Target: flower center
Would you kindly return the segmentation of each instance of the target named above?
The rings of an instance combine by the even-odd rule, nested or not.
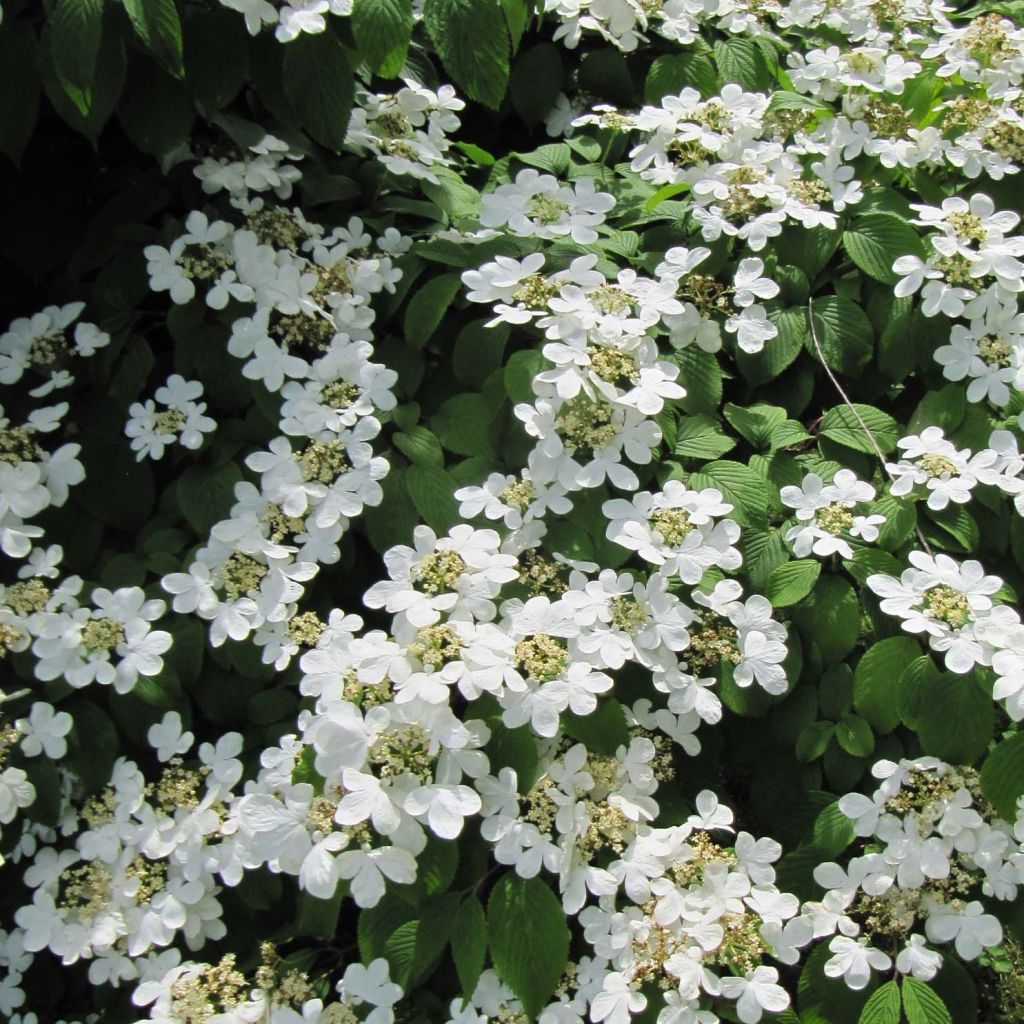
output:
[[[920,458],[920,464],[930,478],[944,477],[948,478],[957,474],[957,468],[954,462],[945,456],[933,453],[927,453]]]
[[[344,472],[351,468],[345,443],[339,439],[327,442],[311,441],[298,457],[303,479],[309,481],[316,481],[323,484],[331,484]]]
[[[698,675],[704,672],[716,670],[723,660],[737,665],[741,657],[737,644],[738,640],[738,630],[726,619],[711,612],[704,612],[690,630],[690,644],[686,651],[686,657],[691,672]]]
[[[816,516],[817,525],[826,532],[837,537],[852,526],[854,518],[847,508],[837,503],[833,503],[817,511]]]
[[[569,656],[564,642],[545,634],[536,634],[517,642],[515,648],[514,665],[528,681],[536,683],[550,682],[560,676],[568,666]]]
[[[251,214],[246,221],[246,227],[256,235],[259,242],[276,248],[297,251],[302,243],[308,236],[308,232],[298,223],[290,212],[282,208],[267,208]]]
[[[153,415],[153,432],[158,435],[175,435],[187,421],[183,412],[177,408],[172,407]]]
[[[293,616],[287,625],[287,634],[297,644],[307,647],[315,647],[325,629],[325,625],[313,611],[307,611]]]
[[[537,498],[536,489],[532,481],[523,479],[512,483],[505,487],[498,495],[498,499],[505,504],[521,512],[528,508]]]
[[[569,204],[560,198],[546,194],[539,194],[531,197],[525,207],[527,215],[531,218],[538,221],[544,226],[561,222],[569,211]]]
[[[268,567],[250,556],[235,550],[225,561],[220,571],[220,577],[223,582],[223,588],[229,599],[234,599],[258,589],[261,582],[268,572]]]
[[[683,541],[696,527],[691,523],[689,511],[683,508],[660,508],[653,511],[649,517],[649,522],[661,536],[665,544],[671,547],[678,547]]]
[[[590,303],[600,312],[607,315],[626,316],[633,312],[635,302],[633,297],[618,285],[604,284],[594,289],[588,296]]]
[[[987,233],[981,218],[969,212],[957,212],[948,216],[947,222],[960,238],[975,241],[983,241],[986,237]]]
[[[380,778],[395,777],[404,774],[411,774],[424,783],[432,776],[434,757],[429,753],[430,737],[421,725],[411,725],[403,729],[394,729],[382,732],[371,748],[369,758]]]
[[[1000,368],[1011,366],[1011,357],[1013,350],[1009,343],[1000,335],[987,335],[978,341],[978,352],[980,357],[987,365]]]
[[[287,351],[298,348],[304,348],[320,352],[326,351],[337,332],[333,321],[323,316],[313,316],[300,313],[286,316],[276,315],[268,330],[268,334],[273,338]]]
[[[581,394],[564,403],[555,423],[556,429],[566,448],[571,452],[591,455],[607,447],[614,439],[618,431],[617,427],[612,423],[612,409],[604,403],[595,401]]]
[[[925,591],[922,599],[924,607],[928,613],[955,629],[961,628],[973,619],[973,613],[968,598],[961,592],[946,584],[939,584]]]
[[[228,255],[220,251],[210,244],[204,243],[188,243],[177,261],[184,276],[191,280],[197,279],[203,281],[215,280],[231,267],[231,260]]]
[[[453,589],[456,582],[466,569],[466,563],[458,552],[452,549],[446,549],[426,555],[415,570],[414,578],[418,581],[423,592],[433,596],[443,591]]]
[[[360,395],[360,388],[354,383],[339,380],[326,385],[321,392],[321,403],[335,410],[343,410],[349,408]]]
[[[457,661],[465,643],[452,626],[448,624],[438,624],[418,630],[414,641],[408,646],[409,653],[420,660],[427,667],[436,670],[451,662]]]
[[[89,654],[98,653],[112,650],[125,641],[125,632],[122,624],[108,618],[102,617],[89,620],[82,629],[81,636],[81,643]]]
[[[613,385],[625,386],[638,379],[638,369],[636,357],[630,353],[610,347],[593,346],[588,346],[587,353],[590,358],[590,368],[599,378]]]
[[[532,274],[521,281],[519,289],[513,296],[513,301],[531,308],[547,308],[550,299],[559,293],[559,286],[539,274]]]
[[[646,626],[650,620],[650,616],[644,606],[632,597],[623,596],[612,599],[612,626],[621,631],[632,635]]]
[[[12,465],[17,465],[26,461],[38,461],[45,456],[45,450],[33,439],[36,431],[33,427],[26,425],[14,427],[7,427],[0,429],[0,461]]]

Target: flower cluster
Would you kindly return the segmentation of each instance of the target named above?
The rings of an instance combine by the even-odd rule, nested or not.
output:
[[[961,960],[976,960],[984,949],[999,945],[1004,934],[998,918],[987,911],[983,898],[1013,901],[1024,878],[1021,871],[1024,818],[1011,823],[997,819],[980,794],[977,773],[927,757],[915,760],[877,761],[871,772],[881,783],[871,798],[854,792],[839,799],[839,811],[853,822],[856,835],[864,841],[866,851],[843,866],[833,862],[818,865],[813,877],[827,891],[821,901],[805,904],[803,913],[813,924],[815,939],[831,935],[825,974],[841,978],[853,989],[865,988],[873,971],[894,970],[926,981],[936,976],[944,955],[930,946],[951,943]]]

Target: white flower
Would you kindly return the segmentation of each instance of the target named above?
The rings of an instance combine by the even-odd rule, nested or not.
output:
[[[191,747],[194,741],[194,735],[190,732],[183,730],[180,714],[176,711],[167,711],[160,722],[151,726],[147,733],[147,741],[156,750],[158,761],[165,762],[176,756],[186,753]]]
[[[965,960],[975,960],[985,948],[996,946],[1002,941],[1003,932],[999,920],[992,915],[985,913],[983,904],[977,900],[963,905],[938,908],[930,913],[925,923],[925,933],[931,942],[946,942],[953,941],[957,954]]]
[[[367,1003],[374,1007],[365,1018],[367,1024],[390,1024],[394,1017],[391,1007],[402,998],[403,992],[401,986],[389,980],[389,964],[385,958],[374,959],[367,967],[357,962],[349,965],[337,987],[339,994],[356,1006]]]
[[[64,757],[67,747],[65,738],[72,728],[73,722],[72,716],[66,712],[56,712],[51,704],[43,702],[34,702],[28,718],[15,720],[15,728],[22,733],[21,748],[25,756],[33,757],[43,753],[49,758],[55,760]]]
[[[882,951],[868,945],[866,939],[854,939],[840,935],[833,938],[829,944],[829,949],[834,955],[824,964],[824,972],[827,977],[834,978],[842,977],[849,988],[856,990],[864,989],[870,980],[872,969],[880,971],[888,970],[892,964],[891,958]]]
[[[764,1011],[777,1013],[789,1006],[789,995],[778,983],[778,972],[775,968],[767,966],[758,966],[744,977],[723,977],[721,983],[721,993],[724,998],[737,1000],[737,1015],[744,1024],[756,1024],[761,1018]]]
[[[591,1004],[590,1019],[595,1022],[607,1022],[607,1024],[628,1024],[632,1015],[640,1012],[647,1006],[647,998],[639,992],[629,983],[621,972],[611,972],[605,977],[602,989],[594,998]]]

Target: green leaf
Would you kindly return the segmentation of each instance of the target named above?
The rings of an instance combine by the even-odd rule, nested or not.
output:
[[[826,664],[833,664],[844,658],[855,645],[859,631],[859,605],[853,587],[839,576],[829,575],[820,578],[809,596],[793,608],[792,614],[793,620],[805,639],[816,643]]]
[[[928,657],[922,657],[907,667],[900,680],[900,712],[904,722],[916,731],[923,751],[954,763],[971,764],[980,758],[987,748],[991,739],[994,722],[994,705],[990,694],[973,672],[962,675],[940,671]]]
[[[406,432],[396,432],[393,437],[394,445],[415,464],[430,466],[444,466],[444,457],[441,443],[436,435],[424,426],[414,425]]]
[[[195,102],[208,114],[221,110],[235,98],[249,77],[249,58],[247,38],[242,22],[233,11],[220,7],[190,12],[184,27],[184,59],[186,70],[186,85]]]
[[[338,886],[333,896],[328,899],[317,898],[304,891],[299,893],[298,914],[296,929],[300,934],[326,940],[333,939],[338,927],[338,919],[344,892],[343,886]]]
[[[836,406],[825,413],[821,423],[820,432],[823,436],[852,449],[870,454],[876,454],[872,438],[882,452],[887,454],[893,450],[900,435],[898,424],[891,416],[872,406],[854,403],[852,408],[846,405]]]
[[[865,1005],[860,1015],[858,1024],[900,1024],[900,1012],[901,1000],[899,986],[893,981],[889,981],[877,989]]]
[[[981,771],[981,791],[1003,819],[1011,822],[1016,820],[1018,799],[1024,794],[1024,733],[1016,733],[995,746],[986,758]]]
[[[487,907],[487,934],[493,962],[498,974],[520,1000],[528,1016],[536,1017],[556,989],[567,961],[570,935],[561,903],[546,884],[538,877],[523,879],[510,871],[501,877],[490,894]]]
[[[32,134],[38,112],[40,85],[38,43],[35,33],[27,21],[8,18],[0,26],[0,67],[3,71],[3,87],[0,91],[0,151],[8,155],[13,162],[18,163]]]
[[[339,151],[343,144],[354,98],[353,73],[349,54],[338,38],[328,31],[318,34],[302,33],[284,48],[283,85],[285,94],[297,113],[301,127],[316,141],[334,151]]]
[[[718,421],[712,417],[704,414],[700,414],[693,416],[682,416],[678,423],[674,450],[676,455],[688,458],[705,459],[715,459],[732,449],[736,444],[735,440],[726,436],[722,431]]]
[[[836,725],[836,739],[840,746],[848,753],[856,757],[867,757],[874,749],[875,744],[873,735],[870,725],[862,718],[854,714],[846,714]]]
[[[721,490],[726,499],[735,505],[734,517],[748,523],[763,523],[767,513],[767,496],[764,482],[760,476],[746,465],[728,460],[721,460],[702,466],[699,472],[691,474],[690,485],[694,487],[715,487]]]
[[[95,65],[95,73],[91,83],[91,101],[85,114],[70,99],[56,71],[52,50],[52,34],[47,27],[40,38],[39,63],[43,88],[58,114],[67,124],[95,144],[105,123],[113,112],[124,87],[127,66],[123,40],[111,7],[105,17],[105,24]],[[5,71],[18,66],[3,64]]]
[[[764,594],[776,609],[795,604],[807,596],[813,588],[821,572],[821,563],[814,559],[801,559],[776,566],[770,574],[764,588]]]
[[[750,91],[761,91],[769,88],[773,81],[770,69],[763,53],[751,39],[734,37],[724,41],[716,42],[714,46],[715,60],[723,83],[733,82]]]
[[[362,909],[358,916],[357,934],[360,957],[365,963],[384,956],[389,937],[402,925],[416,918],[416,911],[414,907],[399,896],[392,890],[388,890],[376,906]]]
[[[550,42],[541,42],[520,55],[513,66],[510,81],[510,94],[514,108],[531,130],[549,113],[562,91],[563,71],[561,50]]]
[[[836,373],[849,376],[855,375],[871,358],[873,346],[873,330],[869,319],[861,307],[851,300],[837,295],[830,295],[814,300],[812,316],[814,331],[826,363]],[[814,337],[808,329],[805,346],[815,359],[820,359],[814,344]]]
[[[185,470],[179,478],[176,485],[177,499],[185,518],[201,537],[205,536],[211,527],[222,518],[226,518],[234,501],[234,488],[236,483],[242,480],[242,472],[235,463],[227,463],[214,469],[201,466],[192,466]]]
[[[512,401],[517,403],[532,402],[534,395],[532,384],[535,376],[549,365],[539,351],[532,349],[527,349],[515,353],[510,357],[503,370],[503,379],[506,391]]]
[[[58,0],[49,17],[51,48],[54,65],[67,94],[82,114],[87,116],[92,102],[92,85],[103,28],[103,0]]]
[[[440,534],[445,532],[458,521],[458,505],[453,495],[454,487],[452,480],[442,468],[430,465],[411,465],[405,473],[405,482],[413,503],[425,522]]]
[[[835,723],[823,721],[815,721],[804,727],[797,736],[795,748],[795,754],[798,760],[804,763],[809,763],[821,757],[824,753],[835,733]]]
[[[491,456],[495,454],[489,435],[490,429],[497,410],[482,394],[464,393],[447,400],[432,419],[431,423],[446,450],[468,456]]]
[[[457,335],[452,356],[452,367],[455,378],[460,384],[475,388],[480,387],[493,372],[501,367],[504,350],[510,334],[510,327],[506,324],[498,324],[487,328],[485,318],[468,323]]]
[[[463,996],[468,999],[475,988],[483,970],[487,945],[487,929],[484,909],[477,896],[469,895],[462,901],[457,912],[451,936],[451,950]]]
[[[400,72],[405,60],[413,25],[412,0],[356,0],[351,15],[351,24],[359,56],[367,65],[372,72],[379,73],[386,77],[393,77]]]
[[[195,119],[195,108],[184,83],[170,76],[149,60],[134,60],[131,65],[127,87],[118,110],[118,118],[127,135],[138,148],[159,159],[167,155],[187,142]]]
[[[812,838],[813,845],[821,854],[823,860],[834,858],[844,851],[855,839],[855,831],[853,821],[840,811],[838,801],[835,801],[819,813],[814,823]]]
[[[635,101],[635,89],[632,77],[623,54],[617,49],[609,47],[591,50],[584,57],[580,65],[578,75],[578,87],[604,100],[620,106],[628,106]]]
[[[426,29],[447,72],[470,98],[496,110],[501,103],[508,83],[510,40],[507,22],[500,0],[425,0],[423,18]]]
[[[417,291],[410,300],[406,309],[404,320],[404,332],[407,343],[415,350],[423,348],[440,324],[444,316],[461,287],[461,276],[455,272],[432,278]]]
[[[916,255],[923,258],[923,246],[917,231],[907,222],[894,214],[884,213],[868,213],[855,219],[850,228],[843,235],[843,245],[853,262],[868,275],[885,284],[892,285],[900,279],[892,269],[893,262],[903,255]]]
[[[810,343],[807,309],[803,307],[774,307],[768,309],[768,318],[778,329],[778,335],[767,342],[761,352],[749,354],[738,349],[734,355],[743,378],[755,386],[775,380],[800,354],[805,345]]]
[[[596,710],[589,715],[583,717],[567,711],[563,716],[563,730],[569,737],[585,744],[589,750],[597,754],[612,756],[620,746],[628,746],[630,739],[629,730],[624,710],[620,702],[614,696],[599,701]]]
[[[902,983],[902,1001],[908,1024],[952,1024],[952,1018],[941,998],[927,985],[911,977],[904,977]]]
[[[657,104],[665,95],[677,95],[687,86],[695,88],[706,98],[717,92],[717,78],[714,66],[706,56],[690,53],[658,56],[651,65],[644,84],[644,100],[650,104]]]
[[[756,448],[763,449],[770,447],[773,431],[784,423],[787,418],[786,411],[780,407],[762,404],[746,407],[742,407],[728,402],[723,408],[724,416],[734,428]]]
[[[859,713],[879,732],[886,733],[893,731],[899,723],[899,681],[906,668],[920,656],[920,645],[910,637],[900,635],[883,639],[868,649],[857,665],[854,676],[854,705]]]
[[[169,74],[177,78],[184,77],[182,28],[175,0],[121,0],[137,35],[149,51]]]
[[[698,413],[716,414],[722,397],[723,387],[723,377],[721,367],[715,355],[699,349],[695,344],[674,354],[672,359],[680,368],[680,383],[685,386],[687,393],[679,402],[685,413],[693,414]]]

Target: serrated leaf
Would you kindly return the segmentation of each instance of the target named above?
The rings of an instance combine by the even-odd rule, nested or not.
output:
[[[889,981],[876,990],[865,1005],[859,1018],[858,1024],[900,1024],[900,1014],[901,998],[899,988],[895,981]]]
[[[673,360],[680,368],[679,382],[685,387],[687,392],[679,404],[687,414],[703,413],[714,415],[721,401],[723,389],[723,380],[721,367],[715,355],[704,351],[693,345],[673,354]]]
[[[836,373],[849,376],[856,374],[871,358],[873,346],[873,329],[869,319],[861,307],[851,300],[838,295],[830,295],[814,300],[811,318],[814,328],[814,334],[809,329],[804,345],[814,358],[820,360],[823,356],[826,363]],[[814,343],[815,335],[821,348],[821,357]]]
[[[852,449],[870,454],[876,454],[875,444],[885,454],[893,450],[900,435],[898,424],[891,416],[872,406],[854,403],[852,407],[846,405],[836,406],[824,414],[819,431],[823,436]]]
[[[488,942],[497,973],[519,998],[528,1016],[536,1016],[556,989],[567,961],[570,935],[561,903],[541,878],[523,879],[509,871],[495,884],[488,901],[486,918]]]
[[[467,999],[476,987],[483,969],[487,944],[487,928],[484,910],[477,896],[470,895],[463,900],[457,912],[451,938],[451,949],[463,995]]]
[[[842,659],[855,645],[859,630],[859,606],[856,595],[851,585],[839,576],[830,575],[819,578],[811,594],[792,610],[793,621],[804,636],[805,641],[811,640],[816,643],[826,664],[833,664]]]
[[[444,466],[444,456],[440,441],[434,433],[422,425],[414,425],[408,431],[396,432],[393,438],[394,445],[408,457],[413,464],[432,466]]]
[[[657,104],[665,95],[677,95],[687,86],[695,88],[705,97],[713,95],[717,90],[717,78],[714,66],[708,58],[702,55],[691,53],[661,55],[652,62],[644,84],[644,100],[650,104]]]
[[[563,716],[563,729],[569,737],[585,744],[589,750],[595,753],[610,756],[614,755],[620,746],[628,746],[630,738],[625,712],[620,702],[614,696],[600,700],[594,712],[586,716],[579,716],[567,711]]]
[[[580,64],[578,75],[578,87],[600,98],[616,105],[627,106],[633,103],[635,98],[634,83],[624,56],[617,48],[607,47],[593,50],[586,54]]]
[[[58,0],[49,17],[51,48],[54,65],[69,97],[83,115],[87,115],[92,101],[92,86],[103,28],[103,0]]]
[[[137,147],[159,159],[186,143],[192,128],[196,114],[193,102],[184,83],[170,76],[150,60],[132,61],[127,87],[118,109],[118,118],[127,135]],[[154,117],[153,111],[160,110],[160,117]]]
[[[350,18],[360,57],[373,72],[380,72],[385,78],[397,75],[404,63],[413,24],[412,0],[356,0]]]
[[[182,27],[175,0],[121,0],[137,36],[166,71],[173,76],[179,78],[184,77]]]
[[[468,456],[490,456],[495,453],[488,435],[497,410],[482,394],[464,393],[447,400],[432,419],[431,423],[446,450]]]
[[[954,763],[971,764],[981,757],[989,745],[994,723],[994,706],[990,694],[972,672],[962,675],[940,671],[928,657],[922,657],[909,665],[900,679],[900,712],[904,722],[916,731],[923,751]]]
[[[952,1024],[951,1016],[941,998],[926,984],[911,977],[904,977],[902,983],[902,1001],[908,1024]]]
[[[762,51],[748,38],[734,37],[724,41],[716,42],[714,46],[715,60],[723,83],[735,82],[750,91],[757,91],[766,89],[773,83],[770,69]]]
[[[734,428],[756,448],[761,449],[770,447],[773,431],[783,424],[787,418],[786,411],[780,407],[762,404],[746,407],[739,406],[728,402],[723,408],[724,416]]]
[[[176,492],[179,505],[186,519],[200,536],[205,536],[213,525],[222,518],[226,518],[234,500],[234,485],[243,479],[240,468],[231,462],[213,469],[200,466],[192,466],[185,470],[177,481]]]
[[[468,96],[496,110],[503,99],[508,82],[510,42],[508,27],[500,0],[426,0],[423,10],[423,20],[427,31],[447,72]]]
[[[339,913],[344,894],[344,888],[339,885],[330,899],[317,898],[304,891],[299,893],[299,905],[296,929],[300,934],[328,940],[333,939],[337,929]]]
[[[434,333],[461,287],[461,276],[455,272],[430,279],[412,296],[406,309],[404,320],[404,332],[407,343],[414,349],[421,349]]]
[[[728,460],[720,460],[701,467],[700,471],[691,475],[691,487],[717,487],[736,508],[733,515],[750,523],[764,523],[767,511],[767,494],[762,478],[746,465]]]
[[[778,331],[777,336],[766,343],[764,348],[758,353],[748,353],[738,350],[734,355],[743,378],[755,386],[776,379],[798,357],[810,338],[807,309],[803,307],[769,308],[768,317]]]
[[[284,93],[298,115],[300,125],[314,140],[335,151],[339,151],[343,144],[354,98],[353,72],[348,52],[337,37],[327,31],[319,34],[302,33],[285,47],[282,78]]]
[[[682,416],[678,422],[674,450],[675,454],[682,457],[709,460],[718,458],[735,447],[735,440],[726,436],[722,431],[718,421],[710,416],[703,414],[692,416]]]
[[[899,723],[899,680],[906,668],[920,656],[920,646],[914,639],[904,636],[895,636],[881,640],[868,649],[858,664],[854,676],[854,705],[859,713],[880,733],[890,733]]]
[[[804,727],[798,735],[795,746],[795,754],[798,760],[805,763],[809,763],[821,757],[824,753],[835,732],[835,723],[823,721],[815,721]]]
[[[998,743],[985,760],[981,772],[981,788],[986,798],[1005,821],[1016,821],[1017,801],[1024,793],[1024,733],[1017,733]]]
[[[823,860],[835,858],[847,848],[855,839],[855,833],[853,821],[841,812],[837,800],[820,812],[814,823],[812,837],[813,846],[821,853]]]
[[[405,483],[414,505],[426,523],[439,533],[446,532],[458,519],[458,505],[453,495],[454,487],[452,480],[442,468],[430,465],[411,465],[405,473]]]
[[[899,281],[899,275],[892,270],[893,262],[904,255],[924,256],[923,246],[916,230],[903,219],[893,214],[880,212],[865,214],[855,219],[850,227],[843,235],[843,245],[853,262],[868,275],[885,284],[892,285]]]
[[[186,70],[186,85],[193,98],[205,113],[218,112],[233,100],[247,80],[249,72],[249,58],[247,38],[241,21],[234,12],[219,7],[215,9],[193,11],[188,17],[184,26],[184,59]]]
[[[813,559],[803,559],[776,566],[770,574],[764,588],[764,594],[776,609],[795,604],[807,596],[813,588],[821,572],[821,563]]]

